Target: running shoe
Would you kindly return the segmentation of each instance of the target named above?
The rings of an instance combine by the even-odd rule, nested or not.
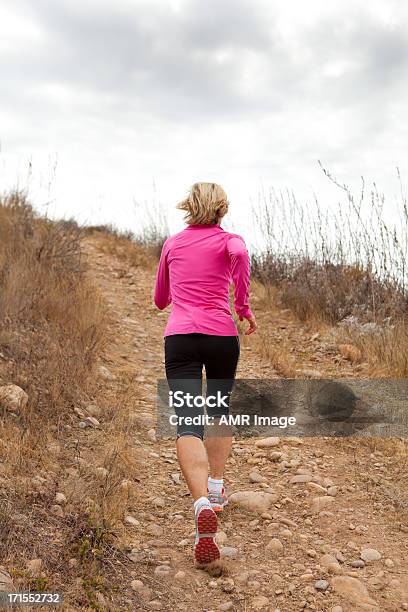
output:
[[[212,509],[216,512],[221,512],[228,503],[228,499],[225,492],[224,486],[220,492],[208,490],[208,498],[210,502]]]
[[[209,506],[203,506],[196,515],[196,534],[194,548],[194,558],[197,565],[207,565],[219,559],[220,559],[220,551],[215,541],[215,537],[217,532],[217,517],[213,509]]]

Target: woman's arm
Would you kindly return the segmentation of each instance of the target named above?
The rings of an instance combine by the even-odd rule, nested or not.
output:
[[[253,333],[256,328],[256,324],[255,319],[249,305],[250,269],[250,261],[248,252],[244,241],[241,237],[233,236],[228,241],[227,245],[231,266],[231,273],[234,286],[234,308],[241,321],[245,318],[249,321],[250,327],[246,333]]]
[[[156,281],[154,295],[154,303],[161,311],[171,303],[170,282],[169,278],[168,259],[169,247],[167,239],[163,246],[159,263],[156,276]]]

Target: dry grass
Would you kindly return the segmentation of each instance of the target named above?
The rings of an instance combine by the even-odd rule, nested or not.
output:
[[[328,210],[316,201],[309,205],[299,203],[292,192],[278,195],[273,191],[261,195],[259,204],[254,212],[264,244],[263,251],[253,257],[253,275],[264,285],[278,288],[280,306],[290,308],[300,321],[336,326],[351,318],[359,322],[348,333],[348,340],[359,346],[365,359],[375,368],[391,376],[408,376],[407,360],[403,356],[407,353],[408,323],[408,231],[408,211],[406,198],[401,187],[400,218],[394,225],[390,224],[384,210],[384,198],[375,185],[368,194],[363,179],[361,191],[356,197],[347,185],[341,184],[323,167],[324,174],[342,191],[346,199],[334,210]],[[360,334],[361,325],[372,323],[383,331],[370,337]]]
[[[23,194],[13,193],[0,200],[0,384],[12,383],[22,388],[29,396],[28,406],[18,413],[3,409],[0,413],[0,557],[11,573],[17,590],[61,590],[68,601],[74,602],[74,609],[102,609],[97,597],[120,584],[127,561],[120,548],[124,514],[136,503],[135,481],[126,480],[137,471],[137,457],[130,446],[128,412],[135,399],[128,381],[111,393],[97,378],[97,367],[108,337],[109,318],[104,300],[86,274],[86,265],[81,248],[82,230],[73,222],[54,222],[37,216]],[[81,410],[87,415],[87,405],[98,404],[101,414],[109,410],[115,414],[105,432],[95,429],[84,432],[90,452],[84,456],[84,451],[78,443],[78,417],[72,410]],[[56,491],[63,491],[67,499],[62,517],[54,509]],[[42,570],[33,575],[26,567],[27,559],[42,558]]]

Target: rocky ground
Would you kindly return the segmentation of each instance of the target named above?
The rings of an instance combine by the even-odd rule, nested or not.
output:
[[[52,565],[55,577],[47,583],[62,586],[64,574],[69,585],[64,610],[181,610],[198,611],[237,610],[293,611],[310,610],[335,612],[408,610],[408,492],[408,462],[405,443],[395,440],[272,437],[237,439],[225,475],[231,502],[220,517],[218,538],[224,561],[224,572],[220,577],[192,567],[194,524],[192,502],[178,467],[173,440],[160,438],[156,430],[155,405],[157,379],[163,377],[163,331],[167,314],[157,311],[152,304],[154,272],[144,267],[134,267],[104,250],[97,234],[83,241],[89,272],[110,306],[110,333],[99,369],[99,399],[84,408],[74,406],[71,420],[64,427],[58,444],[47,445],[54,473],[43,472],[29,482],[37,490],[33,510],[44,517],[44,528],[38,519],[35,533],[25,534],[29,556],[25,572],[45,580]],[[370,375],[368,363],[353,363],[349,349],[336,345],[332,329],[313,329],[294,320],[290,312],[266,301],[261,292],[254,292],[253,303],[260,326],[259,335],[241,338],[240,378],[313,377],[353,377]],[[78,531],[79,550],[65,540],[64,532],[72,538],[71,516],[77,496],[91,496],[94,487],[99,487],[97,497],[118,526],[116,542],[96,565],[99,543],[97,530],[89,528],[89,521]],[[0,566],[0,591],[13,587],[8,567]],[[12,402],[27,401],[7,391]],[[50,500],[42,510],[40,500]],[[94,548],[89,549],[90,533]]]
[[[138,402],[133,415],[140,425],[139,435],[133,440],[143,467],[138,480],[138,502],[125,519],[128,557],[133,564],[128,585],[128,609],[165,610],[267,610],[284,612],[306,610],[341,612],[356,610],[408,610],[408,588],[406,504],[406,456],[398,454],[398,443],[392,453],[381,443],[323,438],[277,438],[236,440],[226,473],[226,480],[231,502],[220,518],[218,537],[227,570],[221,577],[211,576],[192,567],[192,540],[194,525],[191,500],[178,468],[173,441],[158,439],[155,432],[155,387],[157,378],[163,377],[163,330],[166,314],[157,311],[151,303],[154,275],[148,270],[130,268],[113,256],[99,251],[97,238],[87,239],[86,248],[91,271],[110,305],[114,324],[114,340],[107,349],[105,365],[115,378],[107,382],[111,393],[124,371],[136,373]],[[261,323],[268,326],[270,341],[291,346],[300,370],[314,369],[318,375],[356,376],[351,365],[317,334],[295,322],[288,312],[276,310],[272,313],[258,312]],[[251,338],[244,338],[238,376],[259,378],[277,376],[269,361],[262,357]]]

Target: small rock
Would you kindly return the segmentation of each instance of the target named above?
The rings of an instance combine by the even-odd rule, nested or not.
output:
[[[233,609],[233,605],[234,605],[232,601],[228,601],[224,603],[223,603],[218,606],[218,609],[222,611],[227,611]]]
[[[388,559],[385,559],[384,563],[387,568],[392,568],[394,567],[394,563],[392,559],[386,558]]]
[[[351,566],[354,568],[363,568],[365,567],[365,563],[362,559],[359,559],[352,561]]]
[[[57,504],[65,504],[67,501],[66,497],[63,493],[59,492],[57,492],[55,496],[55,500]]]
[[[329,586],[329,582],[325,580],[321,579],[322,580],[317,580],[314,585],[315,589],[319,591],[326,591]]]
[[[11,383],[6,385],[0,386],[0,406],[11,411],[18,413],[23,410],[26,406],[28,402],[28,396],[26,392],[20,387]]]
[[[155,429],[149,429],[147,433],[147,438],[152,442],[156,442],[156,434]]]
[[[160,497],[157,497],[152,500],[152,503],[155,507],[160,508],[164,508],[166,505],[166,503],[164,499]]]
[[[26,567],[31,576],[36,577],[40,574],[42,566],[42,559],[38,558],[27,561],[26,566]]]
[[[371,598],[365,585],[359,579],[349,576],[334,576],[331,581],[331,585],[333,590],[345,599],[351,604],[369,610],[370,605],[374,610],[378,610],[379,608],[376,602]]]
[[[237,558],[238,554],[238,549],[233,547],[225,546],[226,547],[222,547],[220,551],[221,557],[236,558]]]
[[[259,473],[254,471],[249,474],[249,479],[251,483],[260,483],[265,482],[266,479]]]
[[[375,561],[381,559],[381,553],[375,549],[370,548],[366,548],[361,551],[361,559],[363,559],[363,561],[368,562]]]
[[[278,437],[269,437],[264,439],[258,440],[255,442],[255,446],[259,448],[267,448],[276,446],[280,444],[280,438]]]
[[[158,600],[153,600],[148,603],[149,608],[153,609],[154,610],[161,610],[163,607],[162,603]]]
[[[92,416],[88,416],[87,418],[86,416],[85,423],[87,424],[91,427],[99,427],[100,423],[96,418]]]
[[[131,583],[131,587],[134,591],[139,592],[143,589],[144,589],[144,583],[140,580],[133,580]]]
[[[167,565],[160,565],[156,567],[154,573],[156,576],[160,576],[167,575],[170,573],[170,567]]]
[[[260,610],[269,607],[269,599],[263,595],[259,595],[252,600],[251,604],[253,609],[258,610]]]
[[[216,535],[216,540],[219,545],[224,545],[227,540],[227,534],[223,531],[218,531]]]
[[[310,508],[313,513],[318,513],[329,505],[330,505],[335,501],[333,497],[327,496],[321,496],[319,497],[313,498],[310,505]]]
[[[174,579],[183,582],[185,579],[186,574],[185,572],[180,570],[175,574]]]
[[[164,532],[164,529],[160,526],[156,524],[151,524],[147,526],[145,530],[147,534],[157,537],[161,536]]]
[[[14,590],[14,586],[13,581],[10,574],[4,568],[0,566],[0,592],[13,592]]]
[[[315,477],[310,474],[300,474],[293,476],[290,481],[291,484],[306,483],[307,483],[311,482],[314,478]]]
[[[130,515],[127,515],[125,518],[125,522],[128,524],[135,526],[139,526],[140,524],[140,522],[134,517]]]
[[[94,404],[89,404],[86,408],[87,411],[91,416],[96,417],[100,416],[101,412],[101,411],[100,407]]]
[[[51,505],[50,511],[51,509],[52,514],[60,518],[62,518],[64,517],[64,513],[63,509],[60,505],[56,504],[52,506]]]
[[[321,565],[326,568],[329,572],[334,574],[341,573],[342,569],[337,560],[333,555],[329,554],[326,554],[321,557],[320,562]]]
[[[246,510],[252,511],[261,514],[268,511],[272,504],[276,503],[278,497],[277,495],[265,492],[243,491],[239,491],[229,496],[229,501],[232,505],[236,505]]]
[[[266,550],[274,557],[278,556],[282,554],[284,549],[282,542],[278,539],[276,538],[272,538],[268,544],[266,546]]]
[[[332,486],[327,489],[327,494],[333,497],[335,497],[337,495],[338,491],[338,487],[336,486]]]
[[[107,381],[115,380],[117,378],[116,377],[106,366],[100,365],[98,369],[98,373],[100,378]]]

